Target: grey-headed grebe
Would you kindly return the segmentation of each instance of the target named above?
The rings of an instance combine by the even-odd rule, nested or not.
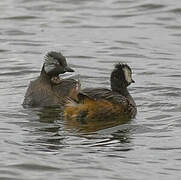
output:
[[[26,92],[23,104],[24,107],[30,106],[34,107],[41,106],[58,106],[64,104],[64,99],[65,97],[69,97],[74,99],[79,91],[80,85],[79,81],[77,81],[73,79],[60,79],[58,74],[62,74],[66,72],[74,72],[74,70],[68,66],[65,58],[60,52],[56,52],[52,51],[53,52],[48,52],[46,56],[45,57],[44,63],[39,77],[35,80],[30,82],[29,86]]]

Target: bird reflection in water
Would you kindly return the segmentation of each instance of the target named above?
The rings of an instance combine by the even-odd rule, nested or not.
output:
[[[90,121],[86,122],[86,120],[82,121],[74,121],[66,119],[63,119],[63,114],[59,108],[45,107],[47,108],[36,109],[36,115],[38,115],[38,119],[39,123],[36,123],[36,127],[32,126],[34,130],[30,132],[29,136],[31,140],[26,139],[26,143],[35,145],[33,147],[41,151],[45,151],[55,153],[59,152],[59,150],[65,148],[71,144],[75,144],[75,137],[77,139],[76,143],[78,143],[85,146],[89,145],[99,147],[116,146],[118,151],[127,151],[131,150],[131,145],[130,130],[131,128],[129,119],[113,119],[109,119],[102,120],[94,119],[94,121]],[[74,137],[73,139],[68,137]],[[119,144],[118,146],[115,144]]]
[[[86,119],[68,119],[64,119],[63,114],[63,113],[59,108],[51,107],[45,107],[38,110],[37,114],[39,117],[39,121],[43,123],[53,123],[57,122],[60,126],[62,126],[67,130],[71,132],[76,131],[76,132],[85,133],[94,132],[105,129],[114,127],[115,126],[122,125],[129,122],[130,120],[130,118],[125,116],[121,118],[115,119],[112,118],[106,119],[97,119],[96,118],[91,121],[87,121]],[[55,130],[58,130],[56,126]],[[51,130],[52,132],[52,129]]]
[[[114,119],[105,119],[100,121],[99,119],[95,119],[91,121],[86,121],[85,119],[81,120],[83,119],[78,120],[66,119],[65,126],[68,129],[77,129],[77,131],[86,133],[87,132],[95,132],[100,130],[104,130],[105,129],[110,128],[127,123],[130,121],[129,117],[122,117],[124,118]]]

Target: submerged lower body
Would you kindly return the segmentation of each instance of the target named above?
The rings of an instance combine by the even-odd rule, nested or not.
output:
[[[68,128],[77,127],[82,129],[82,130],[90,132],[91,131],[96,131],[98,130],[116,126],[122,124],[129,122],[131,120],[131,116],[130,115],[125,113],[123,108],[120,105],[111,103],[112,102],[101,100],[103,101],[85,100],[84,102],[79,104],[75,102],[68,103],[64,110],[64,119],[66,120],[66,124]]]

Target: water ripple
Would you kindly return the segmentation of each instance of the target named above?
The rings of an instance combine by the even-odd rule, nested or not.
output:
[[[0,179],[22,180],[27,179],[45,179],[51,175],[52,179],[93,179],[120,179],[120,173],[122,179],[152,179],[156,177],[160,179],[178,179],[181,162],[180,155],[181,149],[180,145],[181,113],[180,98],[181,94],[180,77],[180,35],[180,20],[181,8],[179,0],[152,1],[136,0],[102,0],[98,1],[82,0],[38,0],[21,0],[17,1],[8,0],[0,2],[1,17],[0,38],[1,47],[0,68],[0,132],[1,136],[0,147],[1,156],[0,167]],[[73,126],[64,120],[59,108],[33,108],[23,109],[21,105],[28,83],[40,73],[44,55],[50,50],[61,51],[66,57],[69,65],[75,69],[76,73],[72,78],[80,79],[82,87],[110,87],[110,74],[116,62],[128,63],[133,68],[133,75],[136,82],[128,87],[136,102],[138,111],[136,118],[125,124],[115,124],[110,127],[105,122],[100,126],[90,130],[90,127],[81,126]],[[69,77],[67,73],[61,77]]]
[[[1,21],[1,19],[8,20],[18,20],[22,21],[23,20],[35,19],[39,18],[36,16],[14,16],[10,17],[6,17],[0,18]]]

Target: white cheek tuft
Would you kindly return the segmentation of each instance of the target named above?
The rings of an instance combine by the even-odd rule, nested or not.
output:
[[[56,64],[58,64],[58,61],[52,57],[46,57],[45,59],[44,68],[46,73],[48,73],[52,71],[56,68]]]
[[[46,63],[44,68],[46,73],[48,73],[52,71],[56,68],[55,65],[51,64],[53,65],[46,65]]]
[[[124,73],[126,81],[129,83],[131,83],[132,82],[131,73],[129,69],[127,68],[123,68]]]

